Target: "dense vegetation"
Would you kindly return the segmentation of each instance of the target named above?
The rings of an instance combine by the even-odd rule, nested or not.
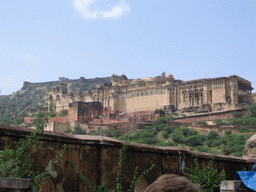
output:
[[[217,133],[216,131],[212,131],[205,135],[198,131],[187,127],[189,126],[185,124],[181,126],[173,126],[170,124],[166,124],[159,126],[148,126],[142,130],[138,130],[131,133],[122,135],[117,139],[124,140],[131,137],[131,142],[156,145],[157,146],[178,146],[182,148],[187,149],[218,154],[232,155],[237,156],[242,156],[242,151],[244,148],[245,143],[250,136],[245,136],[242,134],[243,132],[236,134],[232,134],[228,131],[222,136]]]
[[[189,128],[188,124],[184,124],[180,126],[173,126],[169,120],[172,120],[172,116],[162,117],[157,119],[151,126],[147,126],[142,130],[138,130],[119,136],[113,131],[108,130],[100,131],[93,134],[99,134],[107,136],[114,137],[118,139],[123,140],[130,138],[132,142],[155,145],[158,146],[177,146],[186,149],[194,150],[203,152],[207,152],[217,154],[221,154],[237,156],[242,156],[242,151],[244,148],[245,144],[248,139],[256,130],[249,127],[252,125],[256,125],[256,102],[247,107],[247,112],[245,116],[238,112],[233,113],[233,117],[229,118],[224,121],[220,119],[213,120],[216,125],[241,125],[238,134],[232,134],[230,130],[226,130],[224,135],[219,135],[216,131],[212,131],[207,134],[205,134],[194,129]],[[201,121],[197,121],[196,124],[206,124],[206,122]],[[251,134],[244,134],[246,133],[253,133]]]

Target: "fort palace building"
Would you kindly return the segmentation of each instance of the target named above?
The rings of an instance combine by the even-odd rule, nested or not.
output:
[[[160,76],[148,77],[140,79],[130,80],[124,75],[119,76],[115,75],[112,75],[111,82],[105,84],[97,89],[75,93],[69,93],[65,81],[60,81],[60,86],[55,86],[49,98],[51,103],[55,106],[55,110],[57,113],[62,110],[70,108],[72,103],[81,102],[87,103],[92,102],[101,103],[102,109],[114,110],[120,112],[130,113],[142,111],[154,111],[157,109],[168,111],[192,111],[199,112],[222,111],[235,109],[244,104],[252,102],[251,93],[253,89],[251,86],[251,82],[235,75],[227,77],[209,78],[187,81],[176,79],[170,74],[166,76],[164,71]],[[93,106],[97,106],[95,103]]]

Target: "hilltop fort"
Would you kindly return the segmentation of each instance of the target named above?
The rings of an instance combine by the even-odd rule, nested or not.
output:
[[[113,74],[110,82],[105,84],[97,89],[85,91],[81,91],[76,93],[68,92],[67,83],[65,82],[65,78],[60,78],[60,86],[54,86],[52,92],[49,97],[50,102],[55,106],[55,110],[58,114],[62,110],[69,109],[70,103],[77,102],[100,102],[103,108],[120,112],[129,113],[144,111],[155,111],[157,108],[165,111],[183,111],[204,112],[225,111],[240,108],[254,100],[251,93],[253,89],[250,81],[244,79],[238,76],[234,75],[228,77],[210,78],[187,81],[176,79],[170,74],[166,76],[164,71],[160,76],[148,77],[140,79],[130,80],[124,75],[118,76]]]

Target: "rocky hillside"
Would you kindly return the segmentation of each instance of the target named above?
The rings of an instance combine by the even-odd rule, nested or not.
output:
[[[18,114],[21,116],[25,116],[26,109],[30,109],[35,108],[44,107],[48,105],[48,97],[52,89],[52,87],[58,85],[60,81],[65,81],[68,86],[68,91],[74,93],[78,91],[86,91],[86,90],[99,88],[101,86],[105,83],[110,83],[110,77],[101,78],[86,79],[82,77],[78,79],[72,80],[65,78],[60,78],[59,81],[46,82],[40,83],[36,83],[24,82],[22,89],[18,91],[11,95],[3,96],[0,97],[0,124],[11,124],[16,125],[20,124],[22,118],[12,119],[13,115]]]

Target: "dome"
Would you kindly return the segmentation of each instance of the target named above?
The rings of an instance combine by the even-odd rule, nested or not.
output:
[[[255,134],[249,138],[246,143],[245,146],[243,153],[243,158],[249,159],[250,158],[255,158],[256,160],[256,134]]]
[[[138,81],[138,79],[136,79],[131,82],[133,83],[137,83]]]
[[[169,74],[168,74],[166,78],[172,78],[173,79],[174,78],[173,75]]]
[[[144,78],[140,79],[140,81],[149,81],[151,79],[147,77]]]

